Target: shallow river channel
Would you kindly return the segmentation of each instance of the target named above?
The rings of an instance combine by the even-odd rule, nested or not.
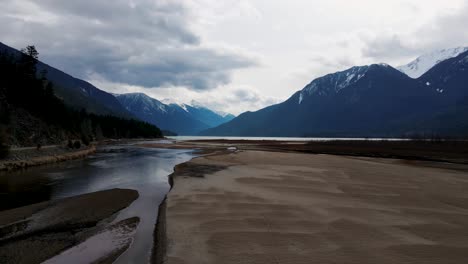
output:
[[[97,153],[85,159],[48,166],[29,169],[18,172],[0,174],[0,211],[30,204],[108,189],[117,188],[126,188],[138,190],[140,197],[128,207],[120,212],[114,222],[134,216],[140,217],[140,223],[137,230],[134,241],[129,249],[118,259],[117,263],[148,263],[153,245],[153,233],[157,217],[158,207],[168,191],[170,187],[168,183],[168,175],[172,173],[175,165],[188,161],[194,156],[193,150],[167,149],[155,149],[138,147],[133,145],[115,145],[98,148]]]

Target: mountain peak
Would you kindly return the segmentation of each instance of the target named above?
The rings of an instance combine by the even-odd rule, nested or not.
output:
[[[231,119],[235,117],[234,115],[223,111],[213,111],[217,114],[224,118],[231,118]]]
[[[355,66],[343,71],[341,71],[326,75],[315,79],[302,90],[300,91],[296,103],[301,104],[307,96],[315,95],[322,96],[327,96],[334,95],[351,86],[356,85],[364,80],[368,79],[367,76],[371,76],[371,78],[383,78],[383,76],[392,77],[399,75],[405,76],[403,74],[389,65],[384,63],[378,63],[380,64],[375,64],[360,66]]]
[[[190,104],[180,103],[170,99],[165,99],[161,102],[143,93],[129,93],[117,95],[116,96],[123,106],[140,119],[152,124],[156,124],[163,129],[172,131],[182,135],[195,135],[202,130],[222,124],[231,120],[234,116],[229,114],[223,115],[212,110],[193,100]]]
[[[206,108],[203,104],[195,100],[191,100],[190,105],[190,106],[195,107],[202,108]]]
[[[397,67],[397,69],[406,74],[410,77],[415,79],[421,76],[434,66],[439,63],[443,61],[448,59],[453,58],[464,52],[468,51],[468,47],[459,47],[455,48],[438,50],[423,55],[408,64]]]
[[[161,101],[161,102],[168,105],[171,104],[178,104],[176,101],[170,98],[166,98],[162,100]]]
[[[312,82],[305,87],[302,91],[310,95],[315,94],[323,95],[331,93],[339,93],[343,89],[357,82],[361,79],[365,77],[367,72],[373,65],[367,65],[365,66],[355,66],[344,71],[337,72],[323,76],[313,80]],[[300,98],[300,103],[302,100]]]

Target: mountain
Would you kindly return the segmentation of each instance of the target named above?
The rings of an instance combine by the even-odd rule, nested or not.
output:
[[[227,113],[214,111],[205,107],[201,104],[197,102],[192,100],[193,101],[189,104],[184,104],[185,107],[188,111],[190,113],[197,119],[202,122],[206,124],[210,127],[214,127],[230,121],[235,117],[234,115]]]
[[[31,55],[23,54],[16,56],[10,52],[0,51],[0,159],[8,155],[9,146],[25,146],[58,145],[68,141],[70,147],[78,148],[82,144],[89,145],[90,141],[94,139],[115,138],[157,138],[162,136],[160,129],[153,125],[133,119],[126,119],[108,115],[104,116],[80,111],[65,104],[63,100],[57,97],[54,90],[54,84],[37,71],[38,63],[35,48],[30,46],[27,53]]]
[[[54,83],[55,93],[61,99],[68,105],[78,110],[85,109],[89,112],[92,113],[104,115],[113,115],[126,118],[133,118],[133,115],[128,112],[118,101],[114,96],[97,88],[88,82],[73,77],[53,67],[39,61],[37,65],[37,72],[40,73],[45,70],[47,79]],[[5,51],[12,54],[19,54],[21,52],[0,42],[0,51]]]
[[[437,64],[445,60],[456,57],[463,52],[468,51],[468,47],[457,47],[459,48],[444,49],[432,52],[433,53],[426,54],[419,57],[415,60],[406,65],[400,66],[396,68],[406,74],[412,78],[418,78],[426,72]]]
[[[215,111],[215,113],[222,117],[223,117],[223,119],[227,122],[233,119],[234,118],[236,117],[232,114],[221,111]]]
[[[444,133],[444,135],[466,135],[468,122],[468,86],[468,50],[453,58],[438,63],[417,80],[386,64],[377,64],[352,68],[315,79],[303,89],[297,92],[284,102],[276,105],[270,106],[255,112],[246,112],[229,122],[214,128],[203,131],[201,135],[220,136],[294,136],[298,137],[311,136],[338,137],[394,137],[409,133]],[[448,126],[454,129],[443,129]]]
[[[433,129],[439,131],[443,134],[449,134],[454,131],[459,131],[465,135],[468,135],[468,50],[455,57],[441,62],[419,78],[418,81],[437,93],[438,100],[442,103],[443,107],[433,112],[421,122],[420,127],[426,129]]]
[[[219,125],[232,119],[232,115],[228,115],[222,116],[207,108],[193,102],[192,105],[171,103],[166,104],[160,101],[150,97],[142,93],[131,93],[127,94],[114,95],[127,110],[140,119],[152,124],[156,124],[164,130],[172,131],[180,135],[194,135],[203,130]]]
[[[468,95],[468,50],[455,57],[442,61],[419,78],[419,82],[427,86],[431,89],[436,91],[441,97],[449,103],[453,102]]]

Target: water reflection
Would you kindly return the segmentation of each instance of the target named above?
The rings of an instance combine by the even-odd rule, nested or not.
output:
[[[0,174],[0,210],[18,207],[44,201],[72,196],[112,188],[128,188],[138,190],[140,197],[133,204],[118,215],[116,221],[134,216],[139,216],[141,221],[136,234],[136,239],[129,250],[119,259],[119,263],[142,263],[147,262],[150,256],[152,246],[154,225],[156,220],[158,206],[169,189],[167,177],[172,172],[175,165],[189,160],[193,155],[193,150],[155,149],[142,148],[133,146],[112,146],[99,149],[98,153],[86,159],[68,162],[46,167],[42,167],[11,173]]]

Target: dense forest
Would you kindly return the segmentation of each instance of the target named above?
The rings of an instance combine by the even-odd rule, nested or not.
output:
[[[109,138],[154,138],[161,137],[162,133],[156,126],[136,120],[125,119],[113,116],[103,116],[87,113],[85,109],[77,110],[65,105],[62,100],[54,95],[54,84],[47,79],[47,72],[37,72],[38,53],[34,46],[29,46],[22,50],[20,57],[6,52],[0,52],[0,156],[6,152],[9,145],[23,146],[45,144],[55,144],[72,139],[80,139],[85,143],[94,139]]]

